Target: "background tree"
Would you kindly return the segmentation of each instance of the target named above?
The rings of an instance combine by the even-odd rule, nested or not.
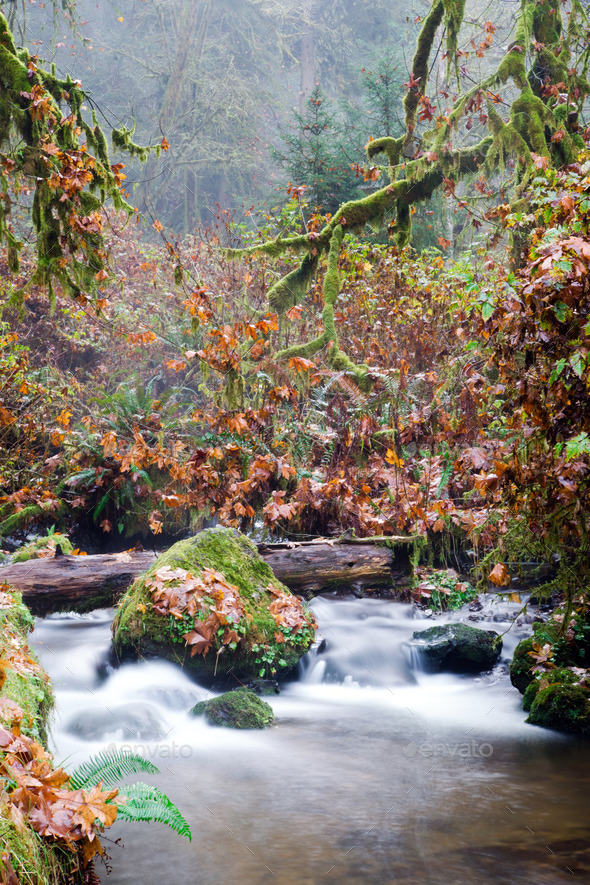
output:
[[[287,170],[290,179],[297,185],[307,185],[306,199],[317,211],[334,213],[342,201],[358,194],[358,179],[351,167],[352,154],[347,155],[342,132],[335,115],[330,112],[329,104],[320,87],[316,85],[305,103],[303,114],[294,113],[295,122],[291,129],[283,134],[285,153],[276,152],[276,158],[280,165]]]

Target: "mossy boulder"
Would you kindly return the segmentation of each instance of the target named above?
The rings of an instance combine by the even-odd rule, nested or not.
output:
[[[587,689],[579,685],[552,683],[545,688],[541,688],[533,699],[527,723],[588,737],[590,733],[590,694]]]
[[[502,640],[499,634],[460,623],[435,626],[423,631],[414,632],[410,647],[417,651],[426,669],[431,672],[446,671],[461,673],[475,673],[491,669],[498,660],[502,647]]]
[[[246,688],[239,688],[207,701],[200,702],[191,709],[189,716],[204,716],[211,725],[240,729],[262,729],[274,723],[274,716],[272,707],[255,693]]]
[[[23,562],[38,558],[51,557],[58,555],[68,555],[72,553],[74,548],[69,540],[65,535],[59,533],[55,533],[44,537],[40,537],[25,545],[15,552],[12,558],[14,562]]]
[[[590,613],[584,610],[575,611],[571,614],[568,630],[564,630],[564,615],[562,610],[557,609],[546,622],[540,622],[533,625],[533,636],[523,640],[517,645],[509,669],[512,683],[523,694],[536,677],[532,669],[539,663],[530,652],[545,650],[549,662],[555,669],[566,669],[570,667],[586,668],[590,667]]]
[[[161,657],[180,664],[194,677],[207,684],[235,684],[236,677],[245,682],[257,677],[276,678],[286,676],[312,644],[315,634],[315,620],[299,599],[278,581],[251,541],[232,529],[217,527],[175,544],[143,575],[137,579],[121,600],[113,626],[114,651],[120,660],[137,657]],[[190,606],[162,613],[162,603],[154,594],[154,583],[167,570],[184,570],[191,580],[216,573],[227,583],[225,603],[218,601],[224,590],[212,590],[215,599],[203,592],[192,600],[193,615],[189,613]],[[221,625],[208,644],[200,641],[198,632],[205,632],[206,622],[216,605]],[[220,609],[232,595],[235,603],[232,614],[226,617]],[[193,612],[197,601],[200,610]]]
[[[574,684],[580,681],[580,676],[568,668],[556,668],[534,676],[532,680],[528,685],[524,693],[523,700],[523,709],[528,712],[531,708],[535,698],[539,691],[553,684]]]
[[[528,637],[520,642],[516,647],[511,661],[509,665],[509,672],[512,683],[523,695],[534,678],[532,671],[535,662],[529,653],[533,651],[534,637]]]

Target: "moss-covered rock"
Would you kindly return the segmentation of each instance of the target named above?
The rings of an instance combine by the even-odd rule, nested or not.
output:
[[[434,672],[442,670],[463,673],[475,673],[492,668],[498,659],[502,648],[502,639],[496,632],[484,630],[460,623],[435,626],[423,631],[414,632],[410,646],[418,652],[426,668]]]
[[[235,676],[244,681],[259,677],[278,677],[286,675],[309,648],[315,636],[315,621],[298,598],[294,596],[275,577],[250,540],[232,529],[218,527],[206,530],[174,545],[143,575],[138,578],[120,602],[113,626],[114,649],[119,659],[134,657],[160,657],[176,662],[201,681],[235,684]],[[202,591],[192,602],[192,609],[198,601],[198,610],[190,615],[189,608],[176,607],[174,612],[167,610],[154,594],[154,584],[166,570],[184,570],[187,574],[184,586],[212,570],[228,583],[225,604],[234,593],[235,605],[228,618],[219,611],[220,590],[214,599]],[[221,627],[208,643],[200,641],[198,633],[206,633],[205,622],[217,604]],[[175,585],[169,581],[166,586],[169,591]]]
[[[13,556],[13,562],[24,562],[33,559],[45,557],[52,557],[56,555],[70,555],[73,551],[73,547],[70,541],[65,535],[59,533],[55,533],[44,537],[40,537],[20,548]]]
[[[210,725],[241,729],[261,729],[274,723],[274,715],[271,706],[252,691],[245,688],[239,688],[207,701],[200,702],[192,708],[189,715],[196,716],[204,715]]]
[[[545,688],[541,688],[537,693],[532,703],[527,723],[585,736],[590,736],[590,695],[588,690],[579,685],[552,683]]]
[[[536,676],[532,669],[539,663],[531,652],[543,652],[540,658],[546,658],[550,665],[548,672],[555,668],[559,669],[573,667],[590,668],[590,613],[581,608],[570,614],[568,629],[564,629],[564,615],[562,609],[557,609],[547,621],[535,623],[533,627],[534,635],[522,641],[517,645],[509,668],[512,683],[523,694]]]
[[[557,668],[538,675],[534,677],[525,690],[523,698],[523,709],[528,712],[531,708],[534,700],[539,691],[553,684],[573,684],[580,681],[580,676],[568,668]]]
[[[532,668],[535,662],[529,653],[533,650],[534,637],[528,637],[520,642],[516,647],[514,654],[509,666],[509,671],[512,684],[523,694],[529,685],[533,680]]]

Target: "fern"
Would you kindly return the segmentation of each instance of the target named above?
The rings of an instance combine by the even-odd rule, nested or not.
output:
[[[191,833],[189,825],[176,806],[164,793],[154,786],[139,782],[130,785],[120,786],[121,779],[136,773],[159,774],[159,769],[144,757],[121,750],[116,749],[101,751],[79,767],[70,777],[70,790],[88,789],[101,782],[105,788],[118,786],[119,794],[115,801],[118,819],[129,821],[158,822],[165,824],[178,834],[191,840]]]
[[[102,781],[105,788],[110,788],[118,785],[122,779],[130,775],[140,773],[159,774],[158,768],[149,761],[138,755],[114,749],[101,751],[79,767],[70,777],[70,788],[75,790],[80,789],[87,789]]]
[[[166,825],[179,835],[184,836],[191,841],[191,833],[189,825],[176,806],[166,795],[153,785],[138,782],[121,788],[122,794],[117,797],[118,819],[129,821],[137,821],[158,822]]]

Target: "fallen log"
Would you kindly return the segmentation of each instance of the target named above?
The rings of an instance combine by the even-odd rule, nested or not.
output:
[[[84,612],[113,605],[137,576],[147,570],[157,558],[156,553],[132,551],[123,553],[80,556],[59,555],[54,558],[42,558],[0,567],[0,583],[7,583],[22,593],[23,600],[34,614],[41,616],[58,611]],[[259,544],[259,551],[278,579],[296,593],[310,596],[321,591],[347,586],[376,588],[391,585],[409,574],[409,553],[412,539],[396,539],[395,549],[380,543],[359,543],[354,539],[319,539],[313,542],[272,544]]]

